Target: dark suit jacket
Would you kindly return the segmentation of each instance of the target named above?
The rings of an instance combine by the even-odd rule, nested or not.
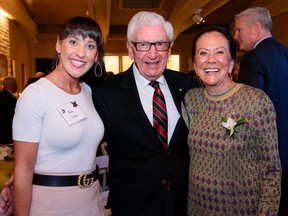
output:
[[[187,142],[187,136],[188,130],[182,118],[179,119],[167,151],[166,152],[158,140],[148,119],[142,107],[138,93],[132,69],[132,66],[125,72],[110,78],[103,83],[96,85],[93,89],[93,98],[95,106],[103,121],[105,126],[105,132],[110,160],[109,165],[110,191],[109,196],[113,216],[162,216],[166,215],[181,216],[186,216],[189,156],[189,150]],[[192,76],[169,70],[165,70],[164,75],[168,84],[179,113],[181,114],[181,101],[186,91],[190,88],[196,86]],[[171,190],[167,191],[170,183]],[[173,206],[176,212],[173,212]]]
[[[32,77],[34,78],[29,78],[26,84],[25,83],[25,88],[30,84],[31,84],[35,82],[41,78],[42,77]]]
[[[9,144],[13,143],[12,136],[12,122],[17,99],[8,91],[4,89],[2,90],[4,91],[0,92],[0,144]]]
[[[279,146],[279,150],[282,168],[284,170],[288,170],[288,99],[288,48],[279,43],[275,38],[271,37],[266,39],[265,39],[258,44],[256,48],[245,54],[242,58],[240,62],[239,81],[252,86],[262,89],[269,96],[275,107],[277,115],[277,122]]]

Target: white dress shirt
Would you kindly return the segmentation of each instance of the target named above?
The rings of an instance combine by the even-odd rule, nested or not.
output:
[[[142,106],[152,126],[153,124],[153,97],[154,91],[155,89],[151,86],[149,85],[150,81],[143,77],[138,70],[135,64],[133,64],[133,71],[138,91]],[[168,146],[170,141],[177,123],[179,118],[180,118],[180,115],[177,109],[170,91],[167,83],[163,75],[157,79],[159,83],[161,91],[162,91],[165,98],[167,112],[168,118]]]

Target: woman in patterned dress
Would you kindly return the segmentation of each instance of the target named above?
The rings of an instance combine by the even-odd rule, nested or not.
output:
[[[188,141],[191,157],[189,175],[188,215],[265,215],[277,215],[280,197],[280,186],[281,168],[278,150],[276,123],[276,116],[273,104],[263,91],[243,84],[233,82],[231,78],[235,56],[235,44],[229,32],[221,27],[210,27],[197,35],[194,40],[192,51],[192,57],[194,61],[195,71],[203,83],[202,87],[188,91],[185,97],[183,112],[189,129]]]

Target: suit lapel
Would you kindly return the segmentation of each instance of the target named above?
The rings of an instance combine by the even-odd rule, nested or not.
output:
[[[167,72],[165,70],[164,74],[166,81],[168,85],[175,104],[180,115],[180,117],[176,125],[169,144],[169,149],[173,148],[173,147],[177,142],[182,141],[183,134],[187,134],[186,133],[187,128],[185,124],[185,123],[182,118],[182,109],[181,111],[182,97],[181,99],[182,88],[173,84],[173,80]],[[186,135],[184,135],[185,138]]]
[[[132,67],[130,67],[123,78],[121,83],[120,86],[123,90],[123,101],[124,99],[126,106],[127,104],[127,111],[135,120],[139,126],[143,130],[146,135],[152,139],[162,147],[155,134],[152,126],[142,106],[141,102],[135,81],[135,80]]]
[[[173,83],[173,79],[170,78],[169,73],[165,72],[164,71],[164,76],[168,85],[172,96],[175,104],[177,108],[177,109],[181,116],[181,100],[182,102],[180,94],[182,91],[183,90],[179,87],[174,85]]]
[[[155,143],[164,150],[155,133],[154,132],[153,127],[150,122],[142,106],[137,89],[134,76],[132,66],[127,71],[123,77],[120,87],[122,88],[123,92],[122,96],[124,101],[127,106],[127,111],[135,120],[139,126],[147,136],[151,138],[153,141]],[[165,78],[167,82],[172,95],[173,99],[178,111],[181,116],[181,93],[182,89],[177,86],[173,85],[173,79],[169,75],[169,73],[164,73]],[[179,118],[175,129],[169,144],[169,149],[179,141],[183,139],[178,139],[182,137],[183,133],[186,133],[187,128],[182,118]]]

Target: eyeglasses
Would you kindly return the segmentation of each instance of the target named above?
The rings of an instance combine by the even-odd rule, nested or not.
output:
[[[148,42],[135,42],[131,41],[132,45],[133,44],[137,51],[141,51],[144,52],[149,51],[152,45],[154,45],[156,50],[159,51],[167,51],[170,47],[171,42],[156,42],[152,43]]]

